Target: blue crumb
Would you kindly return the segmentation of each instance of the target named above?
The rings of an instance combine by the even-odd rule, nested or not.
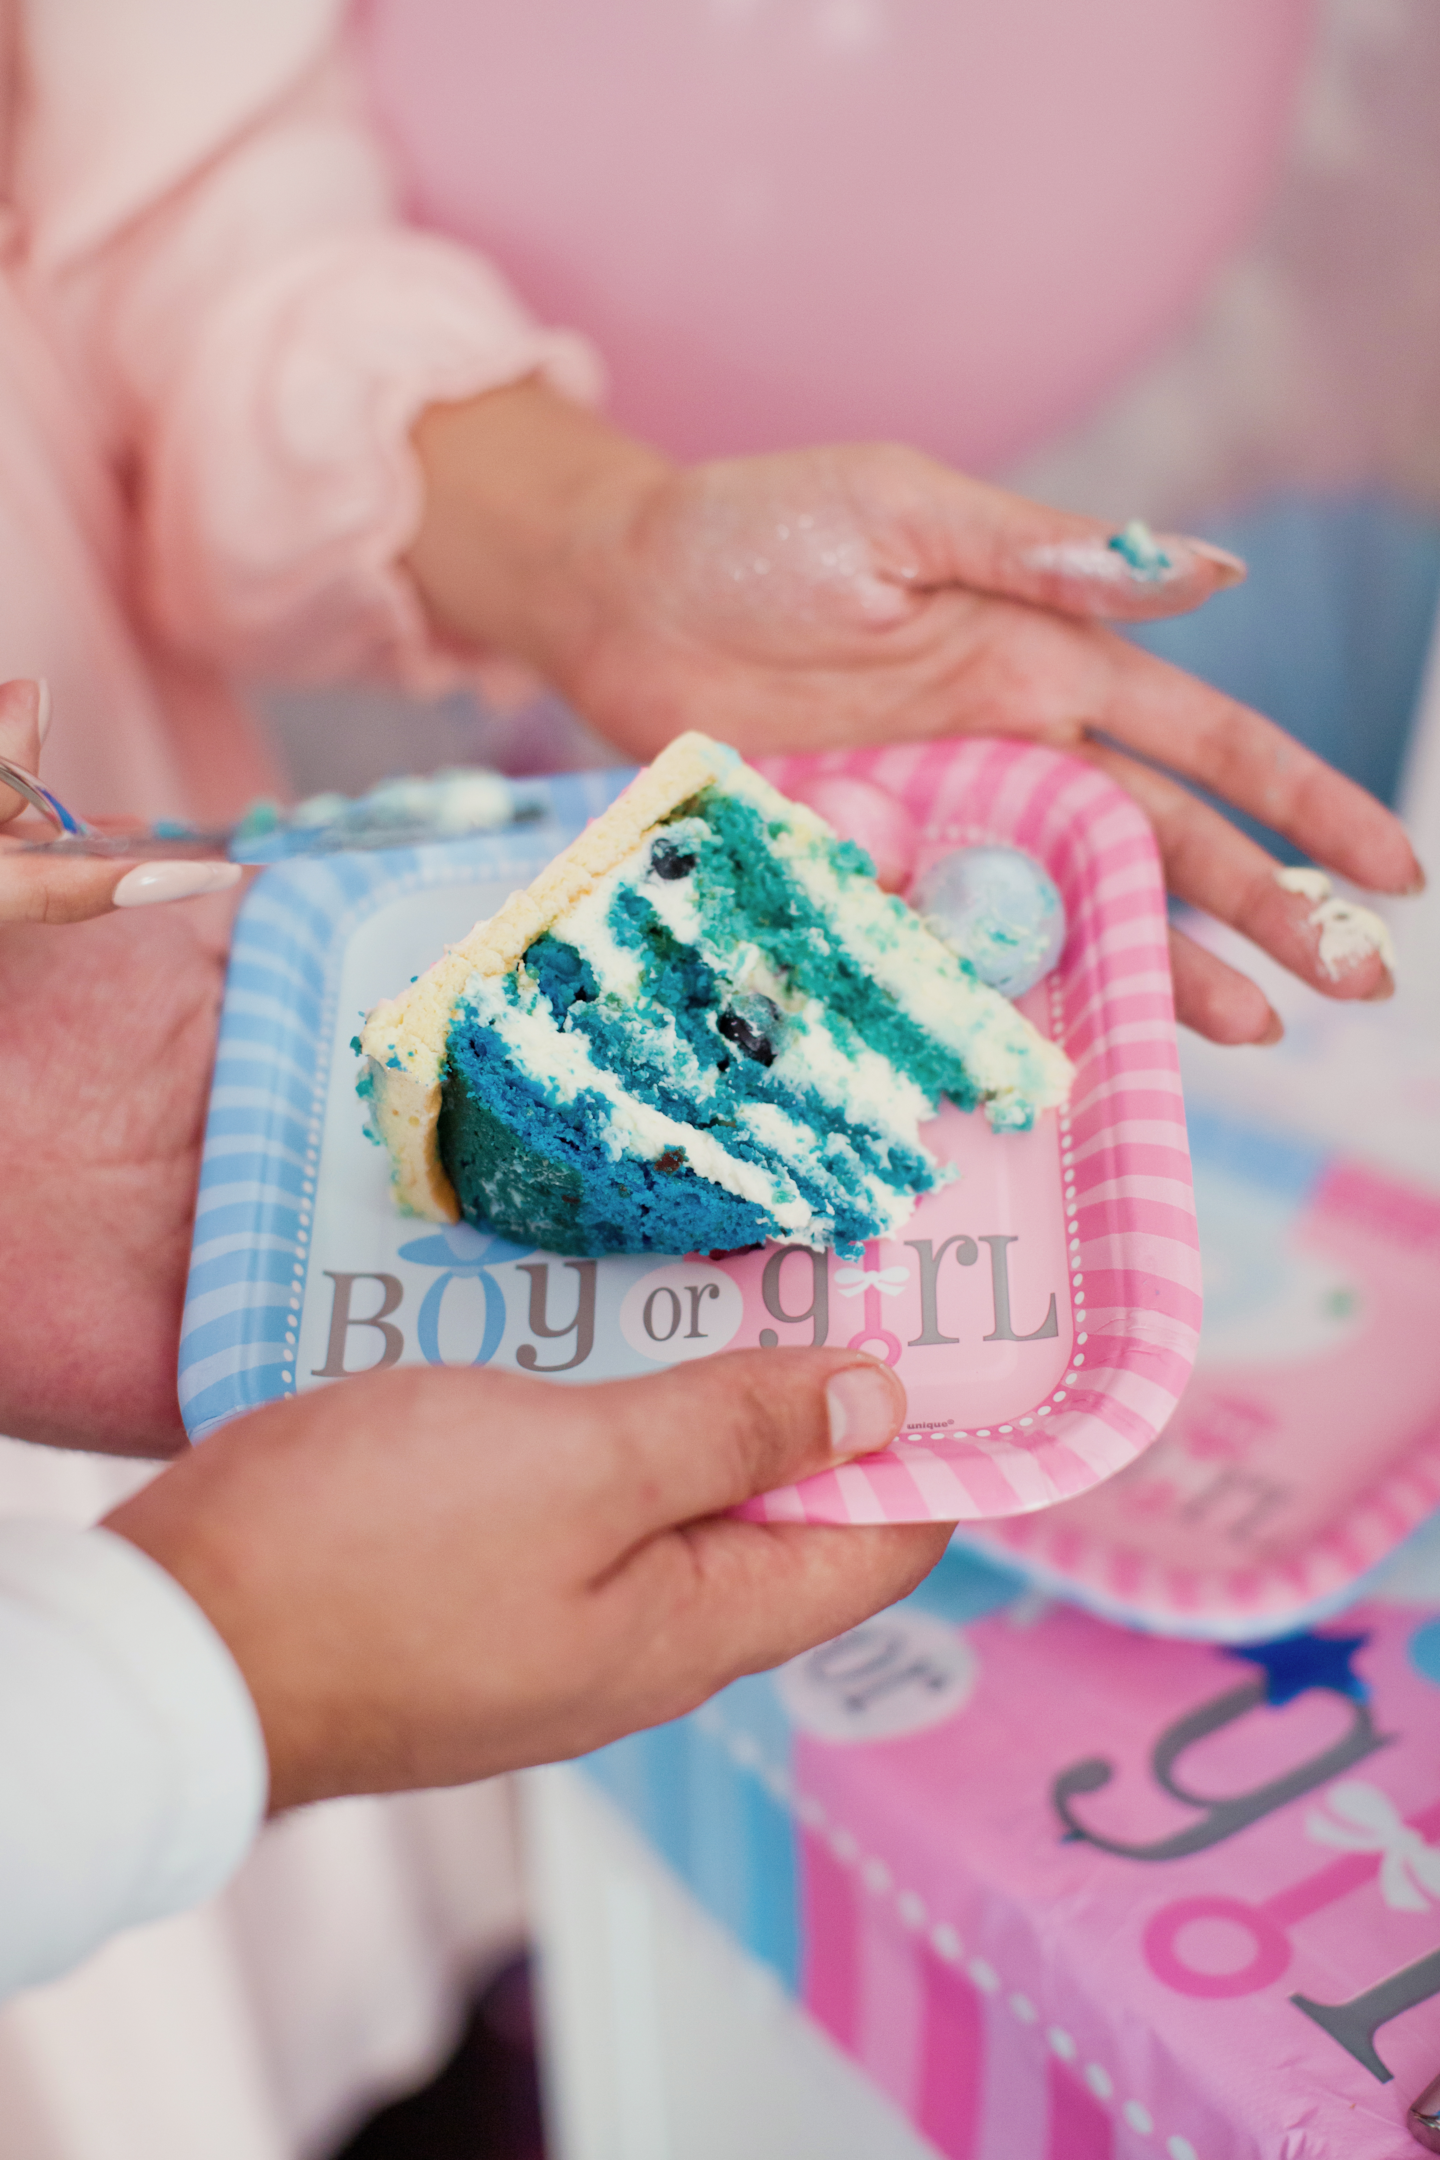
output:
[[[236,843],[257,839],[273,832],[282,824],[283,813],[278,803],[263,797],[248,807],[237,824],[233,837]]]
[[[355,1083],[355,1095],[367,1108],[362,1127],[365,1138],[374,1145],[384,1147],[386,1143],[376,1128],[372,1113],[375,1081],[373,1066],[367,1062]],[[360,1050],[360,1038],[354,1037],[351,1045],[354,1050]]]

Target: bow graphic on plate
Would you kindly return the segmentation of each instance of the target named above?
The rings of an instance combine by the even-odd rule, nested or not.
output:
[[[1431,1846],[1421,1834],[1402,1819],[1390,1798],[1366,1780],[1344,1780],[1330,1787],[1324,1799],[1339,1821],[1313,1810],[1307,1815],[1305,1826],[1309,1837],[1343,1851],[1381,1855],[1380,1888],[1385,1903],[1393,1909],[1418,1912],[1427,1910],[1430,1896],[1440,1902],[1440,1847]]]
[[[488,1270],[493,1266],[527,1255],[535,1247],[516,1244],[496,1234],[482,1236],[470,1224],[463,1222],[411,1241],[399,1248],[400,1258],[422,1266],[444,1270],[428,1288],[417,1315],[417,1341],[427,1364],[445,1363],[439,1343],[439,1326],[445,1294],[453,1280],[476,1279],[482,1286],[485,1309],[485,1323],[481,1343],[471,1363],[488,1364],[502,1340],[506,1322],[506,1306],[503,1290]]]
[[[898,1295],[906,1286],[909,1280],[909,1269],[901,1266],[870,1270],[857,1266],[842,1266],[835,1272],[834,1285],[843,1297],[851,1298],[872,1287],[889,1298]]]

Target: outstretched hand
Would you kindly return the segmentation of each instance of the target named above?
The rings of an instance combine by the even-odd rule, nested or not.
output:
[[[974,732],[1031,738],[1091,760],[1125,786],[1152,819],[1171,892],[1242,931],[1328,996],[1384,995],[1389,981],[1378,953],[1327,977],[1308,901],[1275,885],[1273,859],[1179,782],[1196,781],[1286,836],[1321,865],[1377,892],[1416,890],[1421,874],[1402,828],[1389,811],[1261,716],[1120,638],[1103,618],[1139,620],[1191,609],[1244,573],[1235,559],[1197,543],[1164,539],[1165,564],[1132,567],[1096,521],[1052,511],[961,476],[917,452],[889,445],[812,450],[677,469],[531,383],[464,406],[431,409],[416,431],[431,501],[409,563],[438,622],[529,658],[611,739],[646,758],[682,727],[704,728],[752,754]],[[1221,1041],[1265,1040],[1277,1025],[1262,992],[1201,948],[1177,938],[1175,977],[1180,1018]]]
[[[935,1523],[861,1528],[751,1523],[724,1513],[753,1495],[888,1443],[904,1416],[904,1391],[885,1367],[843,1351],[738,1352],[637,1381],[569,1388],[499,1372],[434,1368],[369,1375],[261,1411],[228,1426],[111,1515],[108,1523],[175,1575],[228,1642],[256,1702],[269,1754],[274,1808],[338,1794],[460,1782],[589,1750],[630,1731],[682,1714],[739,1675],[771,1666],[845,1630],[910,1590],[943,1552],[950,1528]]]

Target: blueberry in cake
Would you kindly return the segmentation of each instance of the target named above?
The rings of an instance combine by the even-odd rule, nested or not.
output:
[[[737,1250],[772,1237],[847,1254],[896,1229],[947,1171],[926,1152],[919,1130],[944,1095],[1003,1130],[1023,1130],[1066,1095],[1072,1072],[1066,1056],[875,880],[867,857],[811,811],[788,800],[723,746],[694,733],[677,739],[536,880],[367,1020],[361,1040],[372,1127],[391,1153],[398,1200],[408,1211],[449,1222],[464,1216],[526,1243],[573,1255]]]

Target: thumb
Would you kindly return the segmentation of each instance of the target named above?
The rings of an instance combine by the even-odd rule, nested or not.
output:
[[[50,696],[48,684],[43,680],[18,678],[0,684],[0,755],[6,756],[33,774],[38,770],[41,748],[48,728],[50,715]],[[27,807],[25,798],[12,789],[0,784],[0,824],[7,823]]]
[[[742,1351],[702,1360],[645,1379],[597,1385],[570,1395],[570,1441],[576,1455],[575,1474],[589,1491],[593,1525],[607,1544],[628,1544],[669,1528],[728,1510],[763,1492],[887,1446],[903,1422],[907,1402],[902,1384],[885,1365],[856,1352],[788,1349]]]
[[[1243,560],[1203,540],[1175,534],[1155,534],[1138,518],[1117,529],[1097,519],[1060,511],[948,471],[949,485],[933,492],[927,506],[926,582],[937,550],[951,581],[974,590],[1084,618],[1146,620],[1189,611],[1247,576]]]

